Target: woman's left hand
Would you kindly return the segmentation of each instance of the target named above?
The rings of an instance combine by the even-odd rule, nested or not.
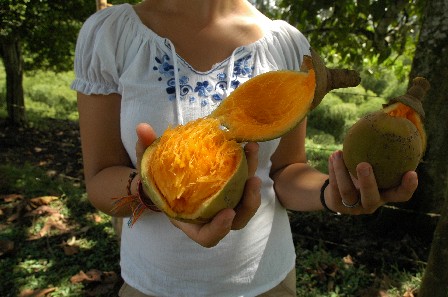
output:
[[[348,214],[371,214],[387,202],[404,202],[409,200],[417,188],[418,184],[418,180],[416,172],[412,171],[406,172],[403,176],[401,184],[397,187],[382,191],[378,189],[376,181],[371,165],[364,162],[357,165],[357,179],[353,178],[348,171],[344,163],[343,158],[342,151],[337,151],[330,156],[329,161],[329,184],[325,192],[327,206],[333,211]]]

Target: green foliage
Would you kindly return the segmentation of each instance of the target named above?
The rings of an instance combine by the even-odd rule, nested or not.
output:
[[[88,0],[62,1],[38,0],[0,0],[2,20],[0,28],[0,43],[5,43],[10,41],[11,39],[20,40],[25,60],[26,69],[42,69],[67,70],[71,68],[74,45],[77,37],[77,34],[84,20],[95,11],[95,2]]]
[[[74,74],[73,71],[59,73],[38,71],[24,77],[25,100],[26,104],[28,117],[30,121],[38,121],[39,118],[46,117],[61,119],[77,120],[78,116],[76,102],[76,93],[70,89],[70,85],[74,78]]]
[[[338,96],[334,93],[332,93],[327,95],[318,107],[309,113],[309,125],[310,127],[324,132],[331,135],[339,142],[342,140],[348,125],[358,118],[358,114],[356,108],[356,104],[349,102],[345,102]],[[347,98],[348,93],[343,97]],[[355,100],[358,95],[354,95]]]
[[[70,85],[74,78],[74,71],[56,73],[51,71],[34,71],[25,74],[24,81],[25,104],[27,111],[27,116],[29,123],[36,123],[40,122],[42,118],[53,118],[60,119],[77,120],[78,116],[76,102],[76,93],[70,89]],[[5,82],[5,74],[0,64],[0,117],[6,117]]]
[[[363,66],[361,73],[363,87],[384,98],[388,99],[399,96],[405,93],[408,87],[408,74],[411,70],[412,62],[411,58],[415,49],[415,44],[409,44],[406,49],[406,51],[403,55],[388,59],[384,63],[380,64],[377,58],[368,59],[364,59]]]
[[[351,0],[337,1],[303,1],[281,0],[279,5],[283,18],[300,29],[310,41],[312,45],[320,51],[328,53],[328,60],[344,64],[362,65],[365,58],[369,59],[376,58],[381,63],[394,54],[402,55],[409,45],[416,42],[417,34],[419,27],[419,17],[421,16],[425,1],[410,0],[406,1],[394,1],[390,0],[376,1],[355,1]]]
[[[324,132],[320,130],[309,127],[307,133],[306,142],[306,146],[307,158],[310,165],[315,168],[322,172],[328,173],[328,159],[331,153],[341,149],[342,145],[336,142],[334,136],[330,134]]]
[[[356,87],[333,91],[327,94],[319,106],[308,114],[308,138],[322,145],[332,145],[342,142],[347,131],[357,120],[368,113],[381,109],[382,107],[389,99],[405,93],[408,85],[403,81],[399,81],[394,74],[393,69],[383,69],[382,75],[377,80],[373,74],[362,73],[362,85]],[[334,138],[334,142],[330,139],[328,143],[323,143],[315,140],[316,134],[315,130],[330,135]],[[373,90],[376,90],[380,95],[376,94]]]
[[[0,14],[2,17],[0,21],[0,36],[7,36],[12,33],[14,28],[18,28],[23,25],[26,18],[26,14],[27,4],[25,4],[30,1],[28,1],[0,0]]]

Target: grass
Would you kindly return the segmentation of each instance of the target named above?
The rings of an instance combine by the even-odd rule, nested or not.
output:
[[[19,167],[2,148],[0,171],[0,243],[13,242],[14,248],[0,256],[0,292],[6,297],[49,289],[47,296],[115,296],[119,280],[107,281],[107,276],[112,272],[119,274],[119,250],[109,217],[96,211],[87,200],[82,180],[61,174],[24,157]],[[297,296],[315,297],[376,296],[401,297],[419,287],[425,264],[418,261],[421,257],[412,258],[412,253],[404,248],[411,242],[406,237],[384,238],[389,245],[381,242],[381,237],[376,237],[375,248],[371,248],[369,233],[360,222],[360,218],[333,217],[320,213],[293,214],[293,227],[297,249]],[[330,153],[341,148],[341,139],[346,128],[359,114],[375,108],[384,101],[371,93],[362,90],[351,99],[347,96],[330,98],[310,115],[310,125],[306,142],[310,164],[323,171],[327,171],[326,164]],[[41,72],[25,76],[26,105],[30,128],[44,131],[50,127],[49,118],[73,121],[77,120],[75,94],[68,87],[74,73],[57,74]],[[102,277],[97,281],[73,281],[74,275],[92,270],[101,271]],[[33,198],[53,197],[51,201],[42,205],[33,204]],[[0,98],[0,119],[5,117],[5,99]],[[339,240],[342,234],[354,234],[359,236]],[[5,97],[4,83],[0,83],[0,97]],[[318,121],[318,114],[328,117],[328,121]],[[336,110],[330,106],[333,101],[342,106]],[[409,261],[404,262],[394,255],[401,255]],[[0,70],[0,82],[5,80]]]

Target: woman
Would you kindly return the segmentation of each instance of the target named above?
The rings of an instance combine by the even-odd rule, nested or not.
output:
[[[303,55],[309,54],[309,43],[299,31],[283,21],[271,21],[244,0],[163,0],[146,0],[135,6],[122,4],[100,11],[87,20],[80,33],[77,46],[75,66],[76,76],[72,88],[78,91],[79,116],[87,192],[91,203],[100,210],[113,216],[130,217],[131,209],[127,207],[112,213],[114,197],[126,196],[128,186],[133,194],[137,192],[138,176],[133,177],[145,148],[170,125],[183,124],[191,120],[208,115],[233,90],[249,78],[268,71],[282,69],[299,70]],[[124,227],[121,242],[121,265],[124,284],[119,296],[295,296],[295,253],[286,209],[301,211],[313,211],[327,208],[332,211],[350,214],[371,213],[387,201],[407,201],[418,186],[416,172],[408,172],[398,188],[379,193],[370,165],[365,163],[358,164],[358,181],[353,181],[344,165],[341,151],[333,153],[328,161],[329,176],[308,166],[304,147],[306,126],[304,121],[281,139],[258,144],[249,142],[245,148],[249,166],[249,176],[242,201],[235,210],[226,209],[217,214],[212,222],[200,226],[171,221],[161,213],[147,210],[131,228]]]

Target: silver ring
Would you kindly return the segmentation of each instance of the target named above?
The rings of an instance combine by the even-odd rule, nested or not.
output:
[[[356,202],[352,204],[347,204],[344,200],[344,199],[341,200],[343,205],[348,208],[354,208],[358,206],[359,206],[361,199],[359,195],[358,198]]]

